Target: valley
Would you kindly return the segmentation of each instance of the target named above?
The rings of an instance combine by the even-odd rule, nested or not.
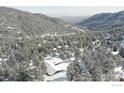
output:
[[[95,16],[84,19],[78,23],[74,24],[69,23],[62,20],[62,19],[50,17],[43,14],[37,13],[33,13],[19,10],[12,8],[4,7],[0,7],[0,81],[43,81],[47,82],[60,81],[65,81],[63,82],[70,81],[119,81],[124,78],[124,33],[123,24],[120,19],[123,15],[123,11],[113,14],[99,14],[95,15]],[[116,17],[116,19],[112,20],[113,17]],[[107,19],[110,17],[111,21]],[[101,18],[101,15],[104,17],[105,18]],[[118,26],[114,25],[118,24]]]

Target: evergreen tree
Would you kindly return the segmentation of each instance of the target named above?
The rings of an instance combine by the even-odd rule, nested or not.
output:
[[[70,81],[90,81],[91,80],[91,76],[87,70],[83,68],[81,68],[79,62],[73,62],[75,63],[71,63],[68,68],[67,73],[67,79]]]
[[[102,79],[101,75],[102,77],[102,71],[101,62],[97,60],[94,64],[93,75],[92,73],[93,77],[93,81],[101,81]]]

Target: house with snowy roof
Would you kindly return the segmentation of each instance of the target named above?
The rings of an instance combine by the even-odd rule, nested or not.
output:
[[[57,72],[63,71],[66,70],[69,64],[68,62],[64,62],[61,58],[56,57],[52,57],[51,56],[44,58],[44,64],[46,65],[47,69],[47,73],[48,75],[52,75],[56,73]]]
[[[116,80],[123,81],[124,81],[124,70],[122,66],[118,67],[117,66],[114,70],[115,74],[114,75]]]

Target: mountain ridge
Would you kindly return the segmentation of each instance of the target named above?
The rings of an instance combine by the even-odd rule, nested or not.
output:
[[[53,18],[45,15],[43,14],[36,14],[29,12],[16,9],[12,8],[4,7],[0,7],[0,30],[1,34],[5,33],[7,33],[5,34],[10,33],[10,28],[13,28],[13,32],[12,30],[11,33],[14,32],[14,33],[17,32],[21,32],[22,34],[26,34],[30,36],[41,35],[48,33],[50,34],[51,33],[59,33],[57,34],[68,33],[75,31],[69,27],[65,26],[69,23],[64,22],[64,21],[57,18]]]
[[[123,23],[124,19],[124,11],[118,11],[120,12],[112,13],[103,13],[97,14],[93,16],[91,16],[91,17],[80,22],[75,25],[78,25],[84,27],[86,27],[91,30],[99,31],[108,30],[115,29],[119,29],[124,28],[124,21]]]

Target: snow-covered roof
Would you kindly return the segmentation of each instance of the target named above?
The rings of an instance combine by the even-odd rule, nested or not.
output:
[[[47,72],[49,75],[53,75],[55,72],[59,71],[63,71],[67,70],[67,68],[69,64],[69,62],[64,62],[61,58],[53,57],[48,56],[48,58],[47,56],[44,60],[44,62],[47,68]]]
[[[14,28],[10,26],[6,27],[11,30],[15,29]]]
[[[57,70],[61,71],[62,70],[67,70],[67,68],[70,63],[66,62],[68,63],[62,63],[58,65],[56,65]]]
[[[52,75],[56,72],[62,70],[61,66],[60,68],[59,65],[55,65],[60,63],[64,61],[60,58],[52,57],[48,56],[50,57],[46,57],[44,60],[44,62],[47,68],[47,73],[50,75]]]
[[[98,40],[94,41],[97,43],[100,41]]]
[[[65,45],[66,48],[70,47],[68,46],[70,45]]]
[[[41,45],[39,42],[38,46],[40,47]]]
[[[27,38],[30,39],[31,39],[31,37],[27,35]]]
[[[18,31],[17,34],[20,34],[22,32]]]
[[[22,38],[23,37],[18,37],[18,40],[21,40]]]
[[[6,62],[7,60],[8,62],[8,57],[7,57],[4,55],[1,59],[0,57],[0,61]]]
[[[55,48],[53,48],[53,50],[58,50]]]
[[[43,40],[43,43],[46,43],[46,40]]]
[[[92,44],[95,45],[97,43],[99,43],[99,40],[95,40],[97,41],[93,41]]]
[[[32,66],[28,69],[33,69],[37,66]]]
[[[46,36],[44,35],[40,36],[43,38]]]
[[[82,48],[80,48],[80,51],[83,52],[85,50]]]
[[[47,62],[49,62],[55,64],[55,65],[64,61],[60,58],[52,57],[50,57],[44,60]]]
[[[109,49],[108,47],[107,51],[111,51],[110,47]]]
[[[29,65],[30,67],[34,65],[33,64],[32,61]]]
[[[58,71],[53,63],[52,63],[45,61],[44,61],[46,68],[47,66],[47,71],[46,71],[49,75],[53,75],[54,73]]]
[[[93,45],[95,45],[95,42],[92,42]]]
[[[74,61],[75,59],[75,57],[71,57],[70,60],[70,61]]]
[[[120,78],[124,78],[124,73],[121,66],[120,67],[116,67],[114,70],[115,76],[114,74],[115,78],[115,79],[119,80]]]
[[[3,60],[4,62],[8,60],[8,58],[4,58]]]
[[[58,46],[58,48],[61,48],[63,46]]]
[[[115,51],[110,52],[114,55],[118,55],[119,51],[113,52]]]
[[[58,56],[60,54],[56,52],[55,55]]]
[[[120,66],[121,67],[116,67],[114,70],[114,72],[122,72],[122,67]]]

